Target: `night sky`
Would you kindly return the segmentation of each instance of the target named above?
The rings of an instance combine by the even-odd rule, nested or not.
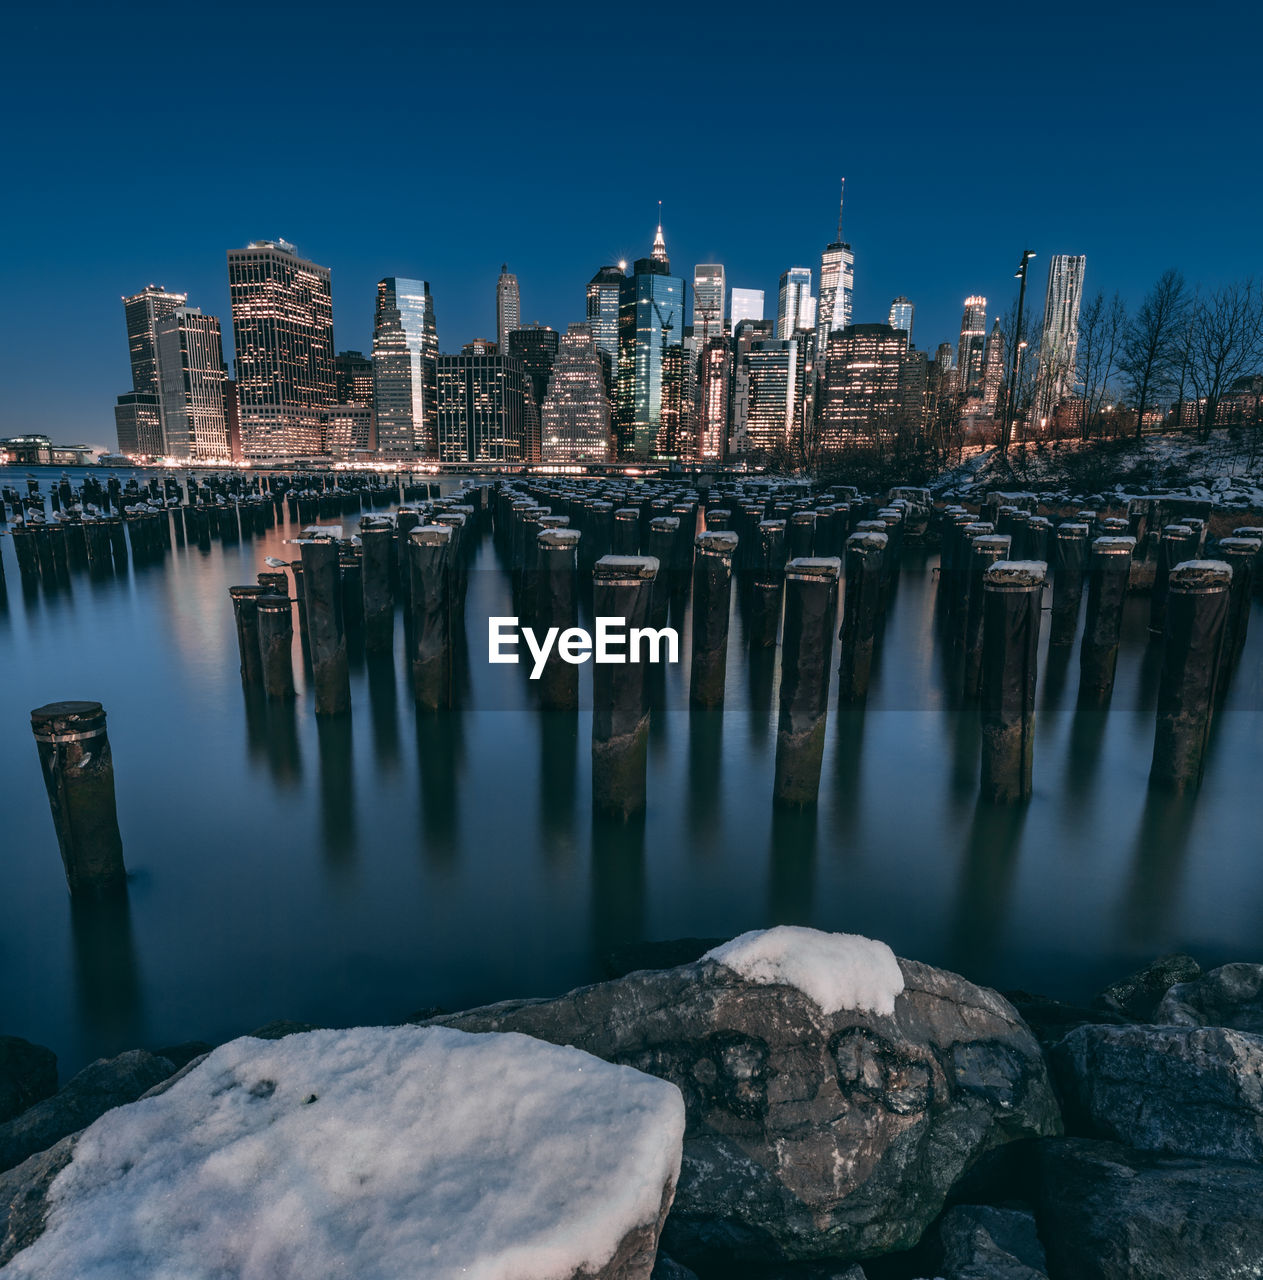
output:
[[[494,283],[503,260],[520,276],[523,319],[563,326],[583,317],[585,283],[602,263],[648,255],[660,198],[673,269],[690,278],[696,261],[725,262],[729,284],[764,289],[773,315],[778,274],[793,264],[818,270],[820,248],[834,236],[839,176],[847,177],[845,234],[856,250],[856,321],[885,320],[891,297],[904,292],[917,304],[916,345],[956,339],[964,295],[985,292],[992,317],[1009,307],[1021,248],[1035,248],[1033,304],[1041,308],[1048,254],[1087,254],[1087,292],[1118,289],[1133,302],[1168,265],[1209,286],[1263,268],[1257,58],[1263,23],[1256,5],[766,4],[721,6],[541,3],[80,6],[34,3],[6,18],[3,94],[6,193],[0,204],[6,254],[0,312],[0,434],[42,430],[60,441],[114,447],[113,400],[131,386],[120,296],[156,281],[220,318],[231,345],[225,252],[256,238],[285,238],[332,271],[336,347],[370,350],[374,283],[385,274],[430,280],[443,351],[494,332]]]

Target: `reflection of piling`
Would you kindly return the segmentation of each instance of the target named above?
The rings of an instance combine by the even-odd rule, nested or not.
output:
[[[881,599],[882,559],[888,545],[888,535],[875,531],[863,531],[850,535],[845,546],[845,593],[841,631],[841,650],[839,670],[839,701],[857,702],[865,699],[868,691]]]
[[[752,648],[775,648],[781,618],[785,567],[787,562],[786,525],[785,520],[766,520],[759,523],[756,530],[758,548],[752,593],[749,629],[749,643]]]
[[[578,531],[565,528],[546,528],[537,535],[538,588],[537,593],[538,622],[541,630],[557,627],[559,637],[577,624],[578,570],[578,547],[581,535]],[[570,710],[578,707],[578,666],[559,657],[560,642],[551,649],[539,680],[540,703],[544,709]]]
[[[1158,696],[1156,729],[1150,780],[1165,789],[1181,791],[1200,782],[1211,721],[1218,666],[1230,601],[1231,568],[1221,561],[1188,561],[1171,568],[1165,625],[1163,664]]]
[[[452,698],[451,624],[452,610],[452,545],[456,532],[448,525],[425,525],[412,530],[408,543],[412,647],[411,660],[415,701],[418,707],[428,711],[450,707]]]
[[[1161,533],[1158,545],[1157,564],[1151,593],[1149,631],[1154,634],[1161,634],[1165,626],[1169,577],[1174,566],[1193,557],[1197,535],[1193,529],[1185,525],[1166,525]]]
[[[782,650],[780,697],[773,800],[778,804],[797,806],[813,804],[817,801],[824,742],[840,562],[835,558],[797,558],[788,562],[785,572],[785,617]]]
[[[626,820],[643,811],[646,803],[646,779],[649,718],[644,663],[629,661],[621,664],[595,663],[593,670],[592,783],[594,813]],[[594,564],[594,616],[622,618],[628,631],[648,625],[651,596],[660,565],[655,557],[604,557]]]
[[[1226,670],[1234,665],[1240,656],[1247,637],[1255,563],[1263,546],[1263,540],[1256,538],[1232,537],[1221,540],[1218,545],[1218,555],[1232,570],[1229,611],[1225,627],[1222,662]]]
[[[270,699],[284,699],[293,697],[295,692],[292,658],[293,629],[291,603],[287,595],[262,594],[256,600],[258,643],[264,689]]]
[[[262,665],[260,657],[257,607],[259,598],[267,593],[264,588],[256,586],[233,586],[228,589],[233,604],[238,642],[242,684],[249,686],[261,684],[263,678]]]
[[[1043,562],[999,561],[985,571],[983,585],[983,621],[984,631],[981,684],[981,715],[982,737],[981,794],[985,801],[1001,803],[1025,800],[1031,795],[1036,683],[1042,592],[1047,569]]]
[[[106,714],[99,702],[65,702],[46,705],[31,712],[31,721],[69,889],[76,897],[116,893],[124,888],[126,876],[117,816],[112,756],[106,729]]]
[[[1108,702],[1113,690],[1124,606],[1136,541],[1130,536],[1097,538],[1093,543],[1087,611],[1080,651],[1080,701],[1087,704],[1103,705]]]
[[[732,568],[739,537],[734,533],[721,531],[697,534],[693,574],[692,647],[690,698],[691,706],[702,708],[722,706],[724,701]]]
[[[1085,571],[1088,559],[1088,528],[1087,524],[1067,522],[1057,527],[1054,539],[1054,573],[1050,630],[1050,644],[1063,646],[1072,644],[1077,626]],[[1019,558],[1015,541],[1013,554],[1015,559]]]
[[[342,606],[338,547],[332,540],[302,542],[302,573],[307,632],[311,656],[316,714],[340,714],[349,712],[351,706],[347,649]]]

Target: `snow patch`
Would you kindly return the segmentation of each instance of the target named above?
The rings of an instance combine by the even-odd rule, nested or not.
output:
[[[82,1134],[72,1161],[52,1183],[47,1231],[8,1266],[4,1276],[64,1280],[224,1280],[322,1280],[326,1278],[463,1277],[467,1280],[553,1280],[607,1264],[628,1232],[657,1220],[665,1188],[678,1179],[684,1123],[683,1097],[671,1083],[519,1034],[470,1034],[443,1027],[313,1031],[272,1042],[244,1037],[221,1047],[165,1093],[107,1113]]]
[[[896,957],[888,944],[853,934],[829,933],[798,926],[779,926],[771,929],[746,933],[706,953],[703,959],[714,960],[756,984],[792,986],[803,993],[827,1015],[844,1010],[866,1011],[888,1016],[893,1014],[896,999],[904,989],[903,976]]]

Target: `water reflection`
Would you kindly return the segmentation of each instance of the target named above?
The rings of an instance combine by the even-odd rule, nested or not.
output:
[[[397,675],[394,652],[386,653],[371,653],[366,656],[367,679],[375,758],[382,773],[387,776],[395,774],[399,767],[400,745]]]
[[[426,712],[418,711],[416,715],[416,734],[421,806],[420,821],[423,854],[429,867],[446,874],[453,872],[459,861],[459,816],[458,793],[463,751],[462,713],[456,711]]]
[[[535,712],[539,727],[539,808],[545,858],[548,864],[555,867],[569,862],[574,849],[578,756],[580,733],[578,712],[563,710],[542,710]]]
[[[1011,920],[1010,899],[1018,865],[1018,856],[1028,812],[1028,805],[994,805],[977,801],[971,826],[965,845],[952,916],[949,942],[950,968],[966,974],[992,969],[1006,924]]]
[[[1165,949],[1173,938],[1190,833],[1197,807],[1195,794],[1175,795],[1152,786],[1148,789],[1145,805],[1132,849],[1129,872],[1121,914],[1125,941],[1138,953],[1148,954],[1151,949]]]
[[[694,709],[689,713],[687,815],[688,826],[693,847],[708,843],[716,827],[721,790],[723,719],[723,708]]]
[[[815,808],[783,809],[777,807],[772,810],[769,856],[768,923],[808,925],[813,920],[817,846],[818,816]]]
[[[125,893],[98,900],[70,900],[70,907],[76,1001],[82,1026],[96,1054],[111,1055],[140,1046],[147,1041],[143,1018],[142,985],[133,936],[130,900]]]
[[[625,823],[593,815],[591,831],[591,893],[590,914],[591,958],[595,968],[607,954],[645,938],[646,913],[645,821],[643,814]]]
[[[352,859],[355,849],[356,816],[353,759],[352,717],[348,715],[315,717],[319,749],[321,808],[325,851],[331,865],[345,868]]]

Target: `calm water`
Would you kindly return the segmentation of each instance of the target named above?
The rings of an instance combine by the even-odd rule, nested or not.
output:
[[[1204,786],[1192,802],[1175,803],[1147,794],[1160,650],[1146,635],[1147,599],[1130,600],[1112,712],[1076,714],[1077,646],[1041,666],[1035,797],[1011,813],[977,807],[977,713],[946,698],[934,607],[936,556],[908,553],[865,714],[831,714],[818,812],[777,815],[770,804],[775,737],[776,662],[749,658],[735,601],[723,715],[688,714],[686,664],[666,673],[665,707],[652,721],[647,820],[628,830],[595,825],[590,812],[589,715],[545,717],[531,708],[526,669],[485,664],[486,616],[513,613],[508,583],[488,537],[479,551],[468,599],[469,682],[462,712],[417,719],[409,690],[398,618],[394,662],[352,661],[353,716],[318,725],[306,687],[291,710],[249,701],[241,688],[228,586],[248,582],[294,530],[279,527],[265,539],[173,551],[165,562],[98,583],[77,574],[69,591],[23,595],[10,537],[0,537],[9,605],[0,614],[0,813],[0,1030],[53,1046],[66,1072],[103,1053],[194,1038],[220,1040],[279,1017],[331,1024],[401,1019],[417,1009],[555,992],[600,977],[609,950],[634,940],[726,935],[783,921],[881,936],[899,952],[993,984],[1083,999],[1125,969],[1178,946],[1207,962],[1263,958],[1260,810],[1263,609],[1256,600],[1248,647],[1215,730]],[[32,707],[63,699],[97,699],[107,707],[130,888],[128,907],[101,912],[71,910],[27,715]],[[27,471],[10,467],[0,481],[21,488]]]

